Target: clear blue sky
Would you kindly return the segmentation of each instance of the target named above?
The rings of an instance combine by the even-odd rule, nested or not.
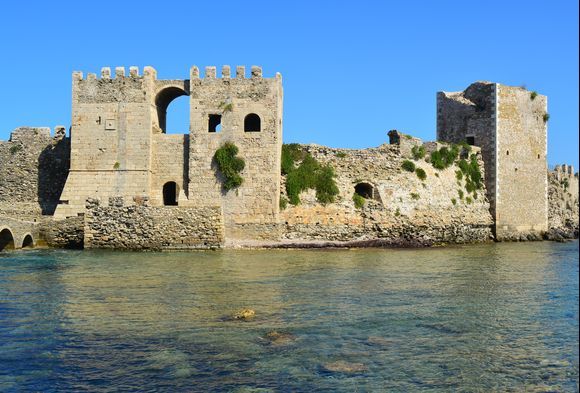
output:
[[[51,126],[70,123],[71,71],[98,72],[102,66],[152,65],[157,69],[159,78],[188,78],[190,65],[262,65],[266,77],[282,72],[285,92],[284,142],[316,143],[340,147],[360,147],[377,146],[387,140],[386,131],[396,129],[430,140],[435,138],[435,92],[462,90],[475,80],[488,80],[511,85],[523,85],[549,97],[549,163],[569,162],[578,167],[578,106],[579,102],[578,3],[574,1],[313,1],[222,1],[112,2],[58,3],[54,2],[6,2],[0,15],[2,108],[0,120],[0,139],[7,139],[11,130],[20,125]],[[181,97],[169,107],[168,130],[187,130],[187,97]]]

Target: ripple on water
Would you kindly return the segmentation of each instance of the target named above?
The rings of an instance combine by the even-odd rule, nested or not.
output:
[[[41,251],[0,255],[0,391],[225,391],[244,392],[299,391],[578,391],[578,243],[539,243],[482,245],[425,250],[229,251],[182,253],[145,253]],[[256,312],[246,318],[233,318],[245,308]]]

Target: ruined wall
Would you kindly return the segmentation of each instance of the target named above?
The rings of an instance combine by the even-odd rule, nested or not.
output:
[[[84,228],[84,248],[140,249],[156,250],[167,249],[204,249],[221,247],[224,241],[223,226],[223,221],[220,209],[213,207],[198,207],[186,208],[173,206],[157,207],[142,205],[136,205],[124,206],[123,198],[110,198],[108,206],[101,206],[98,200],[88,199]]]
[[[75,216],[60,220],[54,220],[53,217],[43,217],[39,224],[39,238],[42,244],[52,248],[79,249],[83,249],[84,233],[84,216]]]
[[[282,138],[282,89],[281,78],[279,74],[274,78],[263,78],[261,67],[252,67],[251,78],[245,78],[245,67],[237,67],[235,79],[230,77],[230,68],[226,65],[222,70],[221,78],[217,78],[215,67],[206,67],[205,78],[200,78],[196,67],[192,68],[190,82],[191,86],[190,117],[189,198],[188,206],[221,206],[224,215],[227,238],[277,237],[277,233],[271,231],[271,224],[278,222],[280,186],[280,157]],[[239,156],[245,160],[245,168],[241,174],[245,182],[237,189],[224,193],[213,161],[214,152],[226,141],[234,142],[239,149]],[[251,113],[257,114],[261,121],[261,132],[244,132],[244,118]],[[221,115],[222,130],[218,132],[208,132],[208,119],[211,114]]]
[[[556,240],[561,240],[567,238],[578,238],[579,224],[579,200],[578,196],[579,188],[578,173],[574,173],[574,167],[566,165],[557,165],[554,170],[548,173],[548,190],[549,208],[548,213],[549,231],[548,238]]]
[[[19,127],[12,132],[9,141],[0,141],[0,215],[15,217],[22,219],[34,220],[43,215],[49,215],[54,212],[68,174],[70,149],[69,141],[65,136],[64,127],[56,127],[54,137],[52,137],[49,128],[25,127]]]
[[[417,167],[424,169],[427,175],[426,181],[421,181],[416,174],[401,170],[403,159],[411,158],[408,154],[401,154],[398,145],[383,145],[377,148],[358,150],[329,148],[313,145],[304,145],[304,149],[312,154],[319,162],[331,165],[335,170],[337,183],[340,193],[334,204],[322,205],[317,202],[314,191],[303,192],[300,197],[303,202],[297,206],[289,206],[280,213],[283,224],[283,239],[295,241],[357,241],[379,239],[394,245],[428,245],[441,242],[457,243],[487,241],[491,239],[492,221],[484,190],[479,190],[477,200],[470,196],[469,201],[462,181],[457,180],[455,172],[458,168],[453,166],[444,170],[437,170],[424,160],[414,161]],[[368,199],[363,209],[356,209],[352,198],[356,184],[367,183],[373,186],[374,198]],[[480,158],[480,164],[483,173],[483,164]],[[461,198],[459,190],[464,194]]]
[[[546,152],[547,131],[544,116],[547,112],[547,98],[519,87],[513,87],[487,82],[478,82],[471,85],[463,92],[439,92],[437,96],[437,131],[438,139],[454,142],[469,141],[481,148],[487,174],[486,183],[491,213],[495,221],[496,238],[507,240],[511,239],[536,238],[547,229],[547,181],[545,175],[547,169]]]
[[[541,95],[531,98],[531,93],[523,88],[498,85],[497,126],[497,152],[496,231],[498,238],[519,238],[521,233],[543,233],[548,229],[547,214],[548,209],[547,188],[547,141],[546,122],[543,117],[547,112],[547,98]]]

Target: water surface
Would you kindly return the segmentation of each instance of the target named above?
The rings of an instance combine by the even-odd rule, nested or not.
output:
[[[0,391],[12,392],[29,391],[168,391],[301,392],[324,391],[441,391],[578,391],[578,243],[539,242],[483,245],[421,250],[334,250],[226,251],[175,253],[143,253],[68,251],[37,251],[0,253]],[[244,306],[256,310],[256,317],[248,321],[233,320],[228,317]],[[277,331],[283,339],[274,340],[267,333]]]

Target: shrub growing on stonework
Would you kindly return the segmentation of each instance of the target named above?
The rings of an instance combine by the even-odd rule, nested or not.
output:
[[[543,119],[544,123],[548,122],[549,118],[550,120],[550,115],[547,113],[546,112],[543,116]]]
[[[418,178],[422,181],[424,181],[426,179],[427,175],[425,171],[421,168],[417,167],[415,170],[415,172]]]
[[[316,190],[317,201],[323,204],[334,202],[335,198],[339,191],[334,179],[336,174],[331,166],[322,166],[308,153],[301,150],[299,145],[295,144],[284,145],[282,151],[282,174],[286,174],[286,189],[290,204],[296,205],[300,204],[300,193],[305,190],[312,189]],[[297,168],[295,164],[297,160],[303,160]]]
[[[532,101],[537,97],[538,93],[536,91],[532,91],[530,94],[530,98]]]
[[[403,170],[410,172],[414,172],[416,168],[415,165],[412,161],[408,160],[404,160],[401,166]]]
[[[421,146],[413,146],[413,148],[411,150],[412,155],[414,160],[418,160],[424,158],[426,153],[425,148],[422,144]]]
[[[363,208],[366,202],[365,198],[355,192],[352,197],[355,207],[355,208],[359,209]]]
[[[430,161],[433,167],[440,170],[445,169],[452,165],[458,157],[459,153],[459,145],[452,145],[450,148],[446,147],[442,147],[438,150],[431,153]]]
[[[11,146],[9,150],[11,154],[15,154],[23,149],[22,145],[13,145],[15,146]]]
[[[237,146],[230,142],[226,142],[215,152],[214,159],[223,178],[222,188],[226,191],[239,187],[243,182],[243,178],[239,175],[245,166],[245,161],[241,158],[236,156],[239,150]]]

